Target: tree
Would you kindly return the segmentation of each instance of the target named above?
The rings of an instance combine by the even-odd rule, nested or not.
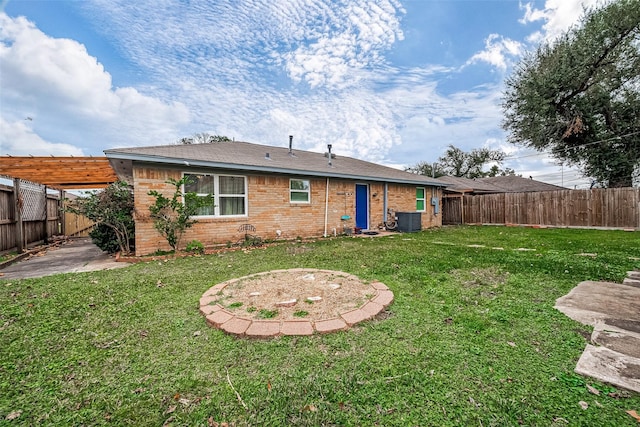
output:
[[[211,135],[205,132],[203,133],[197,133],[190,137],[186,137],[180,138],[177,142],[178,144],[183,145],[198,144],[209,143],[228,142],[232,142],[232,140],[225,136],[215,135]]]
[[[515,176],[516,174],[514,169],[510,168],[500,169],[497,165],[493,165],[485,175],[485,177],[507,176]]]
[[[200,196],[193,192],[182,192],[183,185],[190,183],[190,177],[186,174],[182,179],[178,180],[171,178],[165,183],[173,185],[175,189],[170,199],[154,189],[147,193],[155,198],[155,201],[149,208],[154,223],[154,227],[167,241],[174,252],[178,249],[182,237],[187,228],[191,227],[198,221],[190,217],[197,214],[201,207],[208,206],[213,204],[213,195]]]
[[[405,172],[406,171],[417,174],[431,177],[436,178],[446,175],[441,166],[440,163],[436,162],[431,163],[426,161],[420,161],[416,165],[409,167],[405,168]]]
[[[483,167],[487,164],[493,162],[500,164],[504,161],[505,155],[501,150],[490,150],[486,148],[474,149],[469,152],[465,152],[453,145],[449,145],[444,155],[439,158],[436,163],[420,162],[414,166],[404,169],[407,171],[428,176],[436,177],[448,175],[457,177],[476,178],[490,176],[495,176],[500,173],[509,174],[511,173],[503,171],[496,166],[493,167],[490,172],[484,172]],[[506,171],[512,171],[510,168]]]
[[[106,251],[112,253],[118,250],[126,254],[130,253],[133,246],[135,231],[133,216],[134,201],[132,188],[126,182],[117,181],[101,191],[90,193],[87,197],[75,199],[65,209],[79,215],[83,215],[96,223],[96,228],[89,233],[93,241],[97,246]]]
[[[541,151],[549,150],[552,156],[562,163],[579,167],[583,174],[608,187],[631,187],[640,165],[640,3],[636,0],[618,0],[598,9],[591,9],[584,14],[579,25],[572,28],[555,41],[542,44],[535,52],[524,57],[507,80],[503,103],[504,118],[503,127],[509,132],[508,139],[511,143],[522,145]]]
[[[486,148],[474,149],[470,152],[465,152],[450,144],[444,156],[440,157],[439,161],[447,175],[459,177],[474,178],[483,177],[487,174],[482,169],[485,164],[492,162],[496,162],[500,163],[504,160],[505,154],[498,150],[490,150]]]

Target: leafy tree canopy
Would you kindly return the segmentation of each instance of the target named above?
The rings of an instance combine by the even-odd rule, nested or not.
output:
[[[513,175],[514,171],[510,168],[500,169],[497,165],[493,165],[487,172],[483,170],[484,166],[493,162],[501,164],[506,156],[501,150],[490,150],[486,148],[474,149],[469,152],[465,152],[453,145],[449,145],[444,155],[439,158],[437,162],[431,163],[424,161],[420,162],[413,166],[406,168],[406,171],[423,175],[435,177],[446,176],[444,175],[459,177],[474,178],[503,175]]]
[[[190,137],[186,137],[180,138],[177,142],[177,144],[182,145],[198,144],[209,143],[228,142],[232,142],[232,140],[226,136],[215,135],[211,135],[205,132],[203,133],[197,133]]]
[[[613,187],[631,186],[640,166],[640,0],[618,0],[598,9],[587,10],[579,24],[554,41],[542,44],[537,51],[526,56],[507,80],[503,104],[504,118],[503,126],[509,133],[510,142],[543,151],[547,150],[561,163],[578,166],[584,174],[604,186]]]

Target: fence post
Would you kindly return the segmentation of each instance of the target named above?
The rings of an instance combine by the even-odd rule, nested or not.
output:
[[[49,242],[48,221],[48,205],[47,192],[47,188],[45,185],[44,190],[44,240],[44,244],[48,244]]]
[[[465,224],[465,220],[464,209],[465,209],[464,204],[465,195],[466,194],[462,193],[461,198],[461,224],[463,225]]]
[[[58,220],[60,225],[59,232],[64,236],[66,236],[66,211],[64,210],[65,196],[65,191],[61,189],[59,192],[58,216]]]
[[[15,224],[15,228],[16,232],[15,236],[16,242],[16,250],[19,254],[24,251],[23,238],[22,206],[23,202],[20,196],[20,178],[14,178],[14,200]]]

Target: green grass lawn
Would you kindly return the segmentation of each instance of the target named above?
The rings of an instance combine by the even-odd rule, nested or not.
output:
[[[18,281],[0,280],[0,425],[101,425],[160,426],[270,425],[491,426],[634,426],[638,424],[625,410],[640,410],[640,397],[572,373],[591,330],[553,309],[554,301],[583,280],[622,281],[626,271],[640,267],[640,238],[637,232],[512,228],[498,227],[460,227],[375,238],[340,238],[301,243],[282,243],[267,248],[140,264],[112,271],[61,275]],[[207,326],[197,307],[200,296],[215,283],[257,272],[297,267],[335,269],[385,283],[395,293],[395,301],[380,318],[360,324],[346,332],[308,337],[283,337],[267,341],[239,339]],[[587,384],[600,391],[599,396],[588,391]]]

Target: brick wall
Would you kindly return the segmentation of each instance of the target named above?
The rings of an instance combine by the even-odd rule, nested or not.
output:
[[[244,232],[239,232],[238,227],[243,224],[252,224],[256,229],[255,234],[265,239],[293,239],[297,237],[312,237],[321,236],[325,233],[326,178],[310,179],[310,203],[290,203],[289,176],[269,175],[245,175],[247,179],[248,201],[248,216],[239,218],[203,218],[185,233],[181,242],[182,248],[191,240],[197,239],[206,246],[230,242],[235,243],[244,238]],[[165,182],[170,178],[180,179],[183,171],[176,169],[161,169],[145,166],[133,165],[136,232],[136,255],[150,254],[158,250],[170,250],[167,242],[153,227],[148,208],[155,200],[147,194],[151,190],[158,190],[170,198],[175,188]],[[355,206],[355,181],[330,179],[329,183],[326,233],[331,234],[342,234],[345,227],[354,228]],[[388,184],[388,206],[397,211],[415,211],[415,186]],[[370,228],[375,229],[384,221],[384,183],[369,183],[369,194]],[[427,212],[422,212],[422,227],[426,228],[441,225],[441,215],[434,216],[430,201],[432,193],[440,198],[439,190],[426,187],[427,199]],[[349,215],[352,219],[342,220],[343,215]]]

